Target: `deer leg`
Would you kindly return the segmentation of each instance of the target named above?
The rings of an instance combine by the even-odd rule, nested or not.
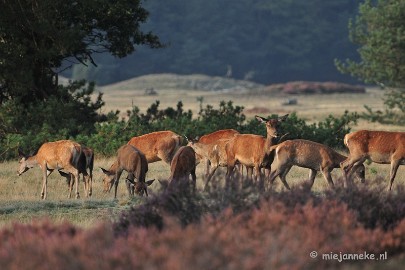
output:
[[[75,189],[76,195],[76,199],[79,199],[80,198],[79,191],[79,173],[77,169],[74,173],[75,183]]]
[[[312,169],[310,169],[309,176],[309,185],[310,189],[311,189],[314,183],[317,172],[316,170]]]
[[[122,171],[123,170],[117,170],[115,177],[114,186],[115,190],[114,191],[114,199],[118,198],[117,197],[117,191],[120,175],[121,177]]]
[[[286,180],[286,176],[290,170],[292,166],[288,166],[284,168],[282,173],[279,175],[279,179],[280,178],[282,182],[286,189],[287,188],[288,190],[292,190],[291,189],[288,184]]]
[[[354,159],[353,159],[350,157],[347,158],[347,159],[340,163],[340,166],[342,170],[344,179],[344,187],[348,187],[352,184],[351,182],[351,178],[354,170],[353,169],[354,166],[357,166],[363,163],[366,159],[366,157],[362,156]]]
[[[45,168],[43,171],[43,179],[41,195],[41,199],[45,200],[46,199],[47,189],[47,179],[48,173],[46,167]]]
[[[207,180],[208,179],[211,166],[211,163],[209,159],[206,159],[206,163],[205,176],[206,182]]]
[[[192,186],[194,187],[192,187],[194,194],[196,191],[196,176],[195,169],[194,169],[190,172],[192,179]]]
[[[391,164],[390,177],[390,182],[389,184],[388,191],[390,191],[392,190],[392,186],[395,178],[396,176],[397,171],[400,164],[400,160],[392,160]]]
[[[331,170],[328,168],[323,168],[322,171],[323,174],[325,179],[326,179],[330,187],[334,188],[334,184],[331,176]]]
[[[207,191],[208,190],[208,186],[209,182],[213,176],[216,171],[218,167],[217,165],[216,167],[215,167],[211,170],[207,176],[206,181],[204,188],[204,191]]]

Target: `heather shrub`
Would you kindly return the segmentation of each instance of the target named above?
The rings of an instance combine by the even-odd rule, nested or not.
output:
[[[373,229],[364,227],[357,219],[357,213],[341,201],[326,198],[316,203],[311,199],[304,204],[298,203],[293,207],[278,201],[276,197],[271,196],[248,210],[235,213],[230,206],[214,216],[208,213],[203,214],[199,219],[185,226],[174,219],[172,215],[160,212],[164,226],[162,230],[158,230],[154,227],[143,227],[129,226],[125,234],[119,234],[107,224],[100,224],[88,230],[79,230],[68,224],[53,225],[46,222],[27,225],[15,224],[13,228],[0,230],[0,263],[3,269],[170,269],[309,269],[343,268],[354,269],[375,267],[390,262],[400,266],[404,254],[405,242],[405,220],[386,231],[377,226]],[[365,252],[376,255],[387,252],[388,261],[380,262],[365,260],[340,261],[322,259],[323,254],[338,254],[342,252],[361,254]],[[319,255],[314,259],[308,255],[315,250]],[[297,191],[295,195],[300,196],[301,192]]]

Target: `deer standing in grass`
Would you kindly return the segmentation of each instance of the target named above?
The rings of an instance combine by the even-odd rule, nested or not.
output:
[[[159,132],[154,132],[140,136],[135,137],[131,138],[128,144],[135,147],[144,154],[148,163],[152,163],[161,160],[170,165],[173,157],[176,152],[181,145],[182,141],[182,137],[179,135],[171,131],[157,131]]]
[[[334,185],[331,175],[331,171],[335,168],[340,168],[340,163],[347,158],[343,155],[342,155],[325,145],[307,140],[299,139],[294,140],[288,140],[272,147],[270,151],[274,151],[274,160],[272,166],[272,170],[269,181],[271,187],[275,179],[278,175],[286,188],[291,189],[286,181],[286,177],[292,166],[297,166],[310,169],[309,180],[310,189],[313,186],[317,171],[321,171],[324,177],[332,188]],[[365,169],[363,165],[357,167],[355,176],[363,182],[365,181],[364,177]]]
[[[119,180],[121,175],[124,170],[128,172],[128,177],[126,183],[128,193],[131,197],[135,193],[141,196],[145,193],[148,197],[147,187],[151,185],[154,180],[145,181],[146,174],[148,170],[148,164],[145,155],[138,149],[131,145],[123,145],[118,149],[117,154],[116,160],[111,166],[108,170],[101,168],[105,175],[102,181],[104,186],[104,192],[109,192],[114,184],[115,188],[114,193],[114,198],[117,199],[117,191]],[[134,182],[134,176],[138,180]]]
[[[220,141],[223,142],[222,140],[228,140],[232,138],[237,134],[240,134],[237,130],[233,129],[222,129],[224,130],[219,130],[202,136],[192,141],[197,142],[200,144],[204,144],[209,145],[212,147]],[[211,170],[211,165],[210,160],[207,155],[201,155],[201,157],[205,159],[206,165],[206,173],[205,171],[206,180]],[[193,146],[194,150],[196,150]],[[199,155],[198,152],[197,155]]]
[[[270,154],[270,147],[276,144],[280,137],[280,123],[286,120],[288,114],[281,117],[268,119],[255,115],[256,119],[261,123],[265,124],[267,132],[267,136],[265,139],[263,136],[251,134],[237,134],[230,140],[226,146],[228,168],[227,173],[227,182],[229,182],[234,170],[235,164],[238,162],[248,168],[248,177],[252,178],[252,172],[251,168],[255,169],[255,177],[256,183],[261,177],[261,168],[263,167],[267,169],[266,176],[268,176],[273,157]]]
[[[214,143],[208,144],[202,143],[199,141],[195,141],[193,140],[189,141],[188,146],[192,147],[195,152],[197,165],[201,159],[205,159],[208,166],[208,171],[205,177],[205,183],[204,190],[208,190],[208,185],[211,179],[216,171],[218,167],[227,167],[227,157],[225,148],[227,143],[229,142],[229,139],[219,139]]]
[[[92,193],[92,187],[93,173],[92,175],[94,164],[94,151],[90,148],[83,145],[81,145],[82,151],[82,152],[79,158],[78,165],[79,174],[83,175],[84,188],[85,196],[87,197],[91,197]],[[74,178],[72,174],[70,173],[66,173],[62,171],[59,171],[60,175],[66,178],[67,183],[70,189],[72,188],[75,182],[74,183]],[[89,173],[87,173],[87,168],[89,171]]]
[[[29,156],[25,154],[19,149],[19,154],[21,158],[18,173],[19,176],[31,168],[37,165],[41,168],[43,176],[41,198],[45,200],[47,195],[47,184],[48,176],[55,170],[65,170],[72,175],[76,184],[76,198],[80,198],[78,189],[79,177],[79,161],[82,151],[80,144],[70,140],[61,140],[59,141],[43,143],[36,155]],[[69,198],[71,198],[72,186],[71,184],[69,191]]]
[[[168,180],[169,184],[169,188],[174,187],[179,187],[179,186],[183,187],[183,183],[184,184],[188,185],[190,174],[192,178],[192,188],[195,192],[196,188],[196,157],[195,152],[193,148],[189,146],[181,146],[178,150],[174,156],[171,165],[171,174]]]
[[[201,138],[193,140],[188,140],[188,146],[191,146],[194,150],[196,154],[197,164],[201,160],[205,160],[206,166],[205,178],[206,182],[205,185],[204,190],[207,190],[210,181],[215,172],[219,166],[223,167],[227,167],[227,158],[226,154],[225,147],[229,140],[239,133],[239,132],[233,129],[227,129],[223,130],[219,130],[209,134],[203,135]]]
[[[381,164],[391,164],[390,175],[390,182],[388,188],[389,192],[391,189],[398,169],[400,165],[405,165],[405,132],[370,131],[366,130],[361,130],[344,135],[344,143],[349,150],[349,156],[340,165],[342,169],[346,186],[350,183],[348,181],[355,170],[356,167],[363,163],[367,159],[373,162]]]

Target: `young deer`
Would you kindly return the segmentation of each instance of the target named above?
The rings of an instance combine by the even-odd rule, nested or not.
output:
[[[18,173],[19,176],[31,168],[37,165],[42,169],[43,179],[41,195],[41,199],[46,199],[47,193],[47,184],[48,176],[55,170],[65,170],[72,174],[76,184],[76,198],[80,198],[78,189],[79,177],[79,161],[82,151],[80,144],[70,140],[62,140],[58,141],[44,143],[39,149],[36,155],[30,156],[25,154],[19,149],[19,154],[21,158]],[[70,187],[69,198],[71,198],[72,184]]]
[[[117,154],[116,160],[111,166],[108,170],[101,168],[105,175],[103,179],[104,188],[104,192],[109,192],[114,184],[115,188],[114,195],[115,200],[117,197],[117,191],[119,180],[121,175],[124,170],[128,172],[127,185],[127,189],[130,196],[135,193],[141,196],[145,193],[148,197],[147,186],[151,185],[154,180],[145,181],[146,174],[148,170],[148,164],[144,154],[132,145],[123,145],[118,149]],[[134,177],[139,181],[134,182]]]
[[[286,177],[292,166],[297,166],[310,169],[309,180],[310,189],[313,185],[317,171],[321,171],[324,177],[332,188],[334,185],[331,175],[331,171],[335,168],[339,168],[342,161],[347,158],[325,145],[307,140],[297,139],[295,140],[288,140],[272,147],[270,151],[274,151],[274,156],[273,169],[270,175],[270,187],[278,175],[282,182],[287,189],[291,189],[286,181]],[[364,177],[365,169],[363,165],[356,168],[356,177],[363,182],[365,181]]]

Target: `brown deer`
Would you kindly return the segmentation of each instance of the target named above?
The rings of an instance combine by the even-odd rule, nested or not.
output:
[[[219,139],[215,142],[211,143],[201,143],[200,141],[190,140],[189,141],[188,145],[194,149],[197,163],[199,163],[201,159],[205,159],[208,165],[208,171],[205,178],[206,178],[204,190],[208,190],[208,185],[211,179],[216,171],[218,167],[227,167],[227,156],[225,148],[227,143],[229,142],[229,139]]]
[[[135,193],[141,196],[145,193],[148,197],[147,186],[151,185],[154,180],[145,181],[146,174],[148,170],[148,164],[145,155],[138,149],[131,145],[123,145],[118,149],[117,154],[116,160],[111,166],[108,170],[101,168],[105,175],[102,181],[104,186],[104,192],[109,192],[114,184],[115,188],[114,195],[115,200],[117,197],[117,191],[119,180],[123,171],[127,171],[128,175],[126,183],[128,192],[130,196]],[[134,182],[134,176],[137,180],[137,182]]]
[[[82,151],[82,153],[79,158],[78,167],[79,173],[83,175],[84,189],[84,191],[86,195],[86,197],[91,197],[92,193],[93,168],[94,166],[94,151],[90,148],[83,145],[81,145]],[[74,184],[74,178],[72,174],[63,172],[59,170],[60,175],[66,178],[67,183],[70,189]],[[87,173],[87,168],[89,171],[89,173]]]
[[[182,141],[182,137],[179,135],[171,131],[157,131],[159,132],[154,132],[140,136],[131,138],[128,144],[135,147],[144,154],[146,158],[148,163],[151,163],[162,160],[163,161],[170,165],[173,157],[177,150],[181,145]]]
[[[391,164],[390,177],[390,182],[388,188],[389,192],[391,190],[399,165],[405,165],[405,132],[370,131],[366,130],[362,130],[354,132],[345,135],[344,139],[344,143],[349,150],[349,156],[340,165],[342,169],[346,186],[348,185],[348,180],[357,166],[364,163],[367,159],[373,162],[381,164]]]
[[[76,184],[76,198],[80,198],[78,189],[79,177],[79,161],[82,151],[80,144],[70,140],[61,140],[59,141],[43,143],[36,155],[31,155],[33,156],[25,155],[19,148],[19,154],[21,158],[18,173],[19,176],[37,164],[42,169],[43,177],[41,196],[42,199],[46,199],[47,193],[47,180],[49,175],[55,170],[65,170],[72,174]],[[71,198],[72,184],[70,187],[69,198]]]
[[[195,152],[192,147],[188,146],[181,146],[178,150],[174,156],[171,165],[171,174],[168,180],[169,184],[169,188],[172,187],[177,187],[182,186],[189,181],[190,174],[192,178],[192,187],[195,192],[196,188],[196,157]]]
[[[223,129],[225,130],[220,130],[204,135],[191,141],[196,142],[200,144],[204,144],[211,145],[212,148],[220,139],[223,142],[222,140],[228,140],[234,137],[234,135],[239,134],[240,134],[237,130],[233,129]],[[202,157],[200,158],[205,160],[206,166],[205,177],[207,182],[208,181],[209,182],[208,178],[212,169],[216,167],[212,165],[210,160],[207,155],[202,154],[201,152],[196,154]],[[191,145],[194,149],[195,150],[197,149],[195,148]]]
[[[321,171],[324,177],[332,188],[334,185],[331,175],[331,171],[335,168],[340,168],[340,163],[347,158],[343,155],[342,155],[325,145],[311,141],[300,139],[296,139],[294,140],[288,140],[271,147],[271,151],[274,151],[274,159],[272,171],[270,175],[270,187],[278,175],[282,182],[287,189],[291,189],[286,181],[286,177],[292,166],[296,166],[310,169],[309,180],[309,188],[313,186],[317,171]],[[365,181],[364,177],[365,169],[363,165],[356,168],[356,177],[363,182]]]
[[[254,168],[256,181],[261,178],[261,168],[263,167],[268,170],[265,176],[268,176],[273,157],[270,154],[270,147],[278,142],[280,133],[279,131],[281,122],[285,121],[288,116],[288,114],[281,117],[268,119],[255,115],[256,119],[261,123],[265,124],[267,132],[267,136],[265,139],[263,136],[251,134],[237,134],[230,140],[226,146],[228,168],[227,173],[227,183],[233,174],[235,164],[238,162],[248,168],[248,173],[248,177],[252,178],[252,172],[249,168]]]

